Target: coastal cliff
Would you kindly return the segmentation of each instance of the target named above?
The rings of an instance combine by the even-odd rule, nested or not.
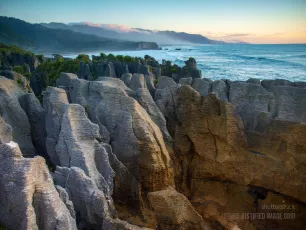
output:
[[[306,212],[306,115],[306,84],[302,82],[292,82],[284,80],[266,80],[250,79],[246,82],[204,79],[193,58],[186,61],[184,67],[174,66],[169,62],[158,63],[150,56],[137,60],[121,57],[109,61],[102,55],[91,62],[81,61],[75,74],[62,72],[58,77],[39,86],[32,76],[48,77],[38,65],[29,72],[36,73],[28,78],[9,70],[1,71],[0,85],[0,224],[9,229],[235,229],[301,229],[306,224],[304,216]],[[13,64],[5,61],[6,68]]]

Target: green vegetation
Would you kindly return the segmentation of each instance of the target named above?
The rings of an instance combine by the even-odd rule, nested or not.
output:
[[[61,57],[57,57],[56,61],[48,61],[41,64],[39,66],[37,71],[43,74],[47,86],[55,86],[56,80],[60,77],[60,73],[63,72],[75,73],[76,74],[80,69],[80,62],[82,62],[78,59],[73,59],[65,60]]]
[[[189,57],[189,61],[195,62],[195,58],[191,57]]]
[[[111,53],[107,55],[103,53],[101,53],[100,56],[98,56],[92,55],[92,60],[93,62],[108,61],[117,61],[129,63],[133,63],[138,61],[138,60],[142,61],[142,58],[137,57],[133,57],[126,55],[127,56],[119,55],[115,56],[115,55]]]
[[[35,55],[31,52],[25,50],[17,46],[12,45],[8,45],[0,43],[0,54],[3,56],[7,56],[11,53],[16,53],[24,55],[34,56]]]
[[[13,67],[13,71],[14,71],[20,74],[24,75],[28,73],[27,71],[27,67],[24,65],[17,65]]]
[[[0,230],[7,230],[6,226],[5,228],[0,222]]]
[[[45,61],[43,60],[45,59],[43,55],[41,54],[37,55],[35,55],[38,60],[40,63]]]
[[[178,72],[177,68],[173,67],[172,68],[172,73],[178,73]]]
[[[88,63],[91,61],[88,55],[84,54],[79,54],[76,59],[77,59],[83,62]]]
[[[22,84],[22,80],[21,79],[17,79],[17,82],[20,86]]]

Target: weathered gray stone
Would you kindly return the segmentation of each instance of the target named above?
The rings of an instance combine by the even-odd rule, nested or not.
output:
[[[207,95],[207,94],[211,92],[212,88],[212,81],[210,79],[208,80],[197,78],[193,80],[192,86],[195,90],[199,92],[201,96]]]
[[[0,168],[0,223],[2,223],[9,229],[27,229],[25,230],[40,229],[77,230],[75,221],[67,208],[60,198],[53,184],[52,178],[46,166],[45,161],[42,157],[28,158],[23,158],[18,145],[13,142],[0,145],[0,157],[1,161]]]
[[[56,146],[56,153],[59,159],[60,164],[58,165],[65,167],[77,167],[82,169],[86,175],[93,179],[100,190],[104,191],[105,195],[109,198],[112,192],[114,173],[109,163],[107,152],[96,139],[100,139],[99,126],[90,122],[85,113],[85,109],[81,106],[77,104],[70,104],[65,106],[64,113],[62,119],[59,137]],[[100,161],[96,161],[96,155],[99,160]]]
[[[2,117],[1,115],[0,118],[0,144],[8,143],[8,142],[12,141],[12,127],[5,122]]]
[[[129,85],[129,89],[130,88],[135,91],[139,88],[146,88],[147,86],[146,87],[146,82],[143,74],[138,74],[134,73],[132,77],[131,81]]]
[[[261,85],[268,90],[269,90],[270,87],[277,86],[294,86],[294,83],[290,81],[283,79],[277,79],[273,80],[263,80],[261,81]]]
[[[76,216],[73,203],[72,202],[69,198],[69,196],[65,189],[58,185],[55,186],[55,187],[58,193],[60,198],[64,203],[69,211],[71,216],[75,219],[76,219]]]
[[[184,85],[191,85],[193,81],[194,80],[190,77],[188,78],[180,78],[179,80],[179,84]]]
[[[77,74],[80,79],[91,80],[93,80],[93,78],[91,74],[89,65],[84,62],[80,62],[80,69],[78,73],[79,74]]]
[[[214,92],[217,96],[219,99],[224,100],[228,100],[228,87],[226,83],[224,81],[220,80],[217,80],[212,83],[212,92]]]
[[[118,79],[123,86],[119,87],[111,80],[89,82],[79,79],[73,79],[72,86],[69,92],[72,102],[80,104],[85,108],[91,121],[99,125],[98,127],[105,126],[110,135],[110,144],[112,145],[113,151],[121,162],[124,163],[134,176],[142,182],[143,186],[150,190],[155,190],[160,187],[164,187],[167,184],[171,183],[170,160],[161,132],[158,127],[151,119],[145,110],[141,107],[139,103],[128,95],[128,91],[124,89],[126,87],[123,82]],[[154,178],[159,180],[154,183]],[[155,177],[156,173],[160,176]]]
[[[121,77],[121,80],[126,84],[124,85],[129,86],[130,83],[132,78],[132,74],[128,73],[124,73]]]
[[[115,212],[114,207],[109,207],[109,202],[106,197],[104,193],[99,189],[93,179],[87,176],[85,172],[81,169],[76,167],[69,168],[63,167],[57,167],[53,177],[56,184],[64,188],[67,192],[70,198],[73,203],[75,210],[80,216],[81,220],[86,223],[83,223],[88,229],[91,225],[98,226],[103,224],[104,219],[109,218],[115,217]]]
[[[258,84],[260,85],[261,83],[260,79],[255,78],[251,78],[246,81],[247,83]]]
[[[229,102],[234,105],[235,111],[239,114],[242,119],[244,123],[245,128],[252,130],[257,126],[258,117],[262,112],[267,113],[271,112],[271,108],[273,107],[273,94],[268,92],[260,85],[241,82],[234,82],[230,84],[229,95]]]
[[[136,99],[139,103],[147,112],[151,118],[154,123],[159,127],[163,134],[164,139],[170,144],[173,142],[172,137],[169,135],[166,124],[166,121],[163,115],[155,103],[152,97],[147,89],[143,88],[139,88],[136,92]]]
[[[273,93],[275,100],[275,105],[274,110],[272,110],[273,114],[277,119],[289,121],[300,122],[306,123],[306,88],[294,87],[287,85],[284,86],[269,86],[268,91]]]
[[[4,77],[0,77],[0,113],[3,119],[7,124],[11,126],[12,130],[12,135],[13,141],[17,142],[23,152],[24,156],[31,156],[35,155],[35,149],[32,143],[31,134],[31,130],[29,121],[27,116],[25,112],[21,107],[19,102],[19,98],[27,93],[15,81],[8,79]]]
[[[48,87],[43,93],[43,104],[46,111],[46,131],[47,135],[46,140],[46,149],[51,161],[56,165],[60,164],[59,160],[58,155],[55,150],[55,147],[59,137],[60,129],[63,115],[65,111],[65,105],[69,104],[66,92],[65,90],[53,87]]]
[[[166,77],[167,76],[162,76],[158,78],[157,90],[158,89],[163,89],[169,87],[173,87],[177,85],[172,78]]]
[[[31,137],[35,148],[37,153],[38,154],[42,156],[47,157],[48,156],[46,152],[46,132],[45,123],[46,113],[44,109],[42,107],[40,103],[33,93],[27,93],[19,98],[19,101],[21,106],[25,112],[28,118],[30,124],[31,130]]]
[[[177,93],[178,87],[174,86],[176,87],[167,87],[162,89],[158,89],[156,90],[154,99],[157,106],[164,116],[166,120],[167,128],[171,136],[173,137],[176,123],[175,118],[176,120],[175,109],[175,96]]]
[[[56,81],[56,86],[59,87],[66,89],[66,88],[70,86],[70,83],[72,79],[76,79],[78,78],[77,75],[70,73],[66,73],[62,72],[60,75],[60,79],[59,77]]]
[[[155,75],[153,74],[148,74],[150,75],[145,75],[145,79],[146,85],[152,96],[154,96],[155,92],[155,90],[156,90],[154,85]]]
[[[306,88],[306,82],[302,82],[301,81],[297,82],[294,82],[294,84],[296,87],[305,88]]]

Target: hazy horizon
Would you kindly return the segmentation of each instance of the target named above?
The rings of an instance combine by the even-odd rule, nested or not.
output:
[[[126,29],[133,28],[139,28],[153,30],[166,30],[196,34],[200,34],[214,40],[220,40],[228,42],[237,42],[241,41],[256,44],[306,44],[306,1],[302,0],[289,1],[283,0],[279,0],[246,2],[239,0],[231,2],[225,0],[221,0],[205,2],[196,0],[192,2],[170,1],[165,2],[158,0],[151,2],[142,3],[136,0],[124,1],[115,0],[111,2],[106,3],[96,0],[90,2],[78,1],[47,1],[30,0],[26,1],[18,0],[0,0],[0,15],[4,16],[13,17],[32,23],[41,23],[58,22],[62,23],[81,22],[88,22],[96,24],[110,24],[123,25]]]

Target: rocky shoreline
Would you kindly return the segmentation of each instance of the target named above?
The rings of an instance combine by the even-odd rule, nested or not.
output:
[[[213,229],[300,229],[306,224],[304,216],[306,212],[306,83],[283,80],[266,80],[250,79],[246,82],[225,80],[214,81],[203,78],[193,57],[186,61],[186,66],[181,68],[165,61],[161,65],[150,57],[135,61],[131,59],[106,61],[100,56],[88,63],[82,61],[76,74],[62,72],[53,85],[46,86],[44,75],[34,79],[34,74],[27,78],[9,69],[7,64],[0,77],[0,224],[9,229]],[[38,65],[30,65],[30,73],[38,69]],[[41,102],[36,98],[43,90]],[[272,208],[281,205],[292,208]]]

